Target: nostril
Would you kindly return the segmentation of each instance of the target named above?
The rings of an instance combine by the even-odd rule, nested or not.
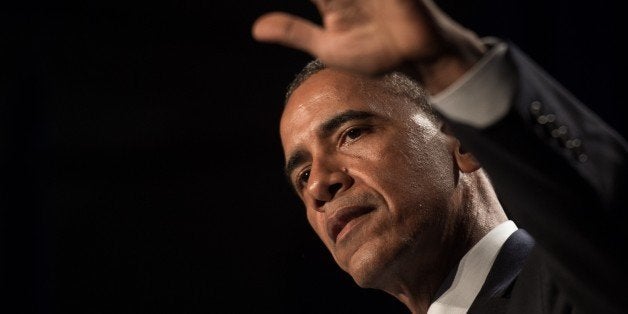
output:
[[[328,189],[330,194],[332,197],[342,188],[342,184],[340,183],[334,183],[336,184],[331,184]]]
[[[315,208],[319,209],[327,202],[319,200],[315,200],[315,205],[316,207]]]

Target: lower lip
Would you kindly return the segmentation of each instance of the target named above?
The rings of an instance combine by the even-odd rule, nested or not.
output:
[[[366,215],[363,215],[354,219],[353,219],[343,227],[343,228],[338,234],[335,242],[337,243],[344,239],[352,229],[353,229],[364,220]]]

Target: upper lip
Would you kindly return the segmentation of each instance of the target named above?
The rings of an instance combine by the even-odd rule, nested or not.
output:
[[[327,220],[327,231],[330,238],[331,238],[335,243],[338,235],[342,230],[350,221],[371,211],[374,209],[372,206],[346,206],[348,207],[343,207],[335,211]]]

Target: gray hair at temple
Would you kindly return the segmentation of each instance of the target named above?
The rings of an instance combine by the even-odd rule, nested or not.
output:
[[[417,81],[400,72],[395,71],[382,76],[377,79],[383,86],[388,91],[394,95],[402,96],[407,98],[418,106],[425,113],[428,118],[434,122],[441,121],[440,117],[432,108],[428,101],[427,93]],[[294,78],[288,86],[285,96],[284,106],[292,94],[300,85],[313,75],[328,67],[317,59],[315,59],[306,64]]]

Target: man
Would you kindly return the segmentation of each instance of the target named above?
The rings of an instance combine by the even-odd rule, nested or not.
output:
[[[450,19],[429,1],[315,1],[323,18],[323,27],[284,13],[272,13],[260,18],[253,27],[254,38],[307,51],[318,58],[306,67],[289,88],[280,127],[287,174],[306,207],[308,220],[341,268],[349,273],[359,286],[380,289],[396,297],[414,313],[460,313],[621,312],[627,304],[621,292],[626,276],[621,255],[626,246],[625,217],[626,143],[511,44],[490,39],[482,40]],[[428,95],[422,95],[420,88],[409,76],[420,82]],[[439,114],[431,114],[426,98]]]

